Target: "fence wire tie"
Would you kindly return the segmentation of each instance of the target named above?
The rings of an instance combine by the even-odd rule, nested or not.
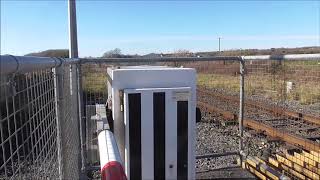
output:
[[[12,94],[12,96],[16,96],[17,92],[16,91],[16,83],[14,79],[19,70],[19,60],[17,59],[18,58],[12,55],[8,55],[11,57],[15,60],[17,65],[16,68],[15,72],[11,74],[12,75],[8,78],[8,82],[6,83],[8,90],[10,90],[9,92],[13,93]]]
[[[9,92],[10,93],[12,93],[12,96],[16,96],[17,92],[16,91],[16,85],[17,85],[14,79],[16,76],[16,74],[14,73],[9,77],[8,78],[8,82],[6,83],[7,89]]]
[[[16,82],[14,81],[14,77],[11,77],[9,80],[9,82],[7,84],[11,91],[13,96],[16,96],[17,92],[16,91]]]
[[[16,56],[10,55],[8,56],[12,57],[16,62],[17,66],[16,67],[16,71],[12,74],[16,74],[19,70],[19,65],[20,67],[19,61]]]

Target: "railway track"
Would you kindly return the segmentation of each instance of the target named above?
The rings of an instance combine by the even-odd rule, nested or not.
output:
[[[310,151],[320,151],[320,143],[316,142],[320,140],[320,128],[319,126],[320,118],[309,115],[291,111],[278,107],[264,104],[250,100],[246,100],[245,105],[245,111],[244,126],[264,134],[270,137],[278,139],[300,148]],[[198,106],[202,108],[203,110],[220,114],[226,121],[238,121],[238,111],[239,101],[238,97],[228,96],[211,92],[206,90],[198,89]]]
[[[267,104],[251,100],[246,99],[245,102],[245,106],[248,107],[252,108],[259,109],[268,113],[270,113],[277,116],[287,116],[291,118],[298,119],[300,119],[307,122],[315,124],[320,126],[320,117],[315,116],[289,110],[279,107],[268,105]],[[207,90],[201,89],[203,88],[198,88],[198,93],[208,95],[211,97],[217,98],[221,99],[225,101],[239,104],[239,97],[232,96],[218,93],[214,93]]]

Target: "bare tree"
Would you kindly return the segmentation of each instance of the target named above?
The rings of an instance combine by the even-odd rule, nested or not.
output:
[[[107,58],[118,58],[122,57],[121,49],[117,48],[116,48],[112,50],[110,50],[104,53],[102,57]]]
[[[188,50],[183,49],[179,49],[179,50],[174,51],[173,56],[176,57],[192,57],[193,55],[193,53]],[[183,64],[176,62],[174,62],[174,66],[177,67],[181,66]]]
[[[173,55],[175,56],[173,57],[192,57],[193,55],[193,53],[188,50],[183,49],[179,49],[175,51],[174,51]]]

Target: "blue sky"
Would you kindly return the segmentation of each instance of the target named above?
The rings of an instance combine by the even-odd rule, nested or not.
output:
[[[92,56],[101,56],[105,51],[119,47],[123,53],[136,54],[144,54],[152,52],[172,52],[179,49],[185,49],[193,51],[214,51],[218,49],[218,37],[222,37],[221,44],[222,49],[289,47],[312,46],[320,46],[320,3],[316,1],[119,1],[77,1],[77,12],[79,57]],[[49,49],[68,48],[68,24],[67,1],[23,1],[1,0],[1,54],[23,55],[30,52],[35,52]]]

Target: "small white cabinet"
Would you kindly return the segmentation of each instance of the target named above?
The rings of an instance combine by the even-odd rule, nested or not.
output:
[[[195,147],[196,89],[196,74],[194,69],[186,68],[152,67],[123,67],[119,69],[108,69],[109,81],[109,94],[112,101],[112,113],[114,121],[114,132],[122,158],[124,163],[125,171],[129,179],[195,179]]]

